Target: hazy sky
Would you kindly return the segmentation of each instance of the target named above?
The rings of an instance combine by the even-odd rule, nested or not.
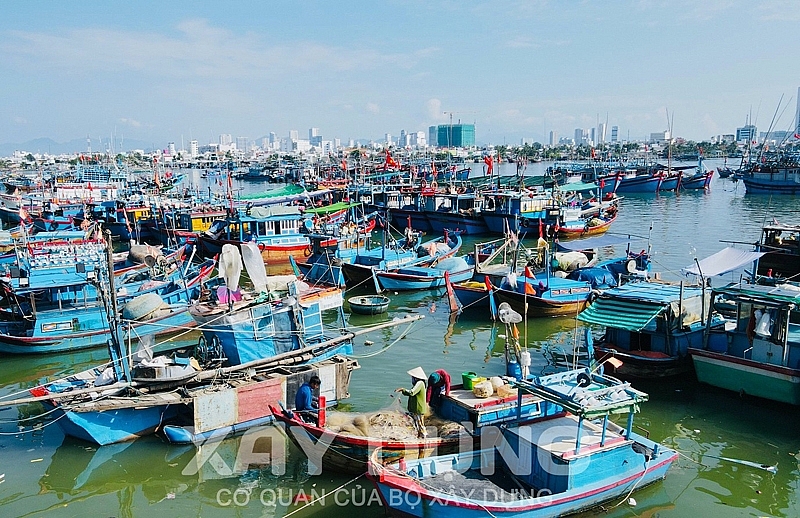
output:
[[[775,129],[789,129],[793,122],[800,76],[797,54],[800,47],[800,1],[665,0],[661,1],[460,1],[414,0],[365,2],[293,1],[212,2],[154,1],[24,1],[6,3],[0,24],[0,142],[22,142],[43,136],[62,142],[76,138],[117,136],[148,141],[162,148],[168,141],[216,142],[220,133],[257,139],[273,131],[282,137],[295,128],[303,138],[311,127],[319,127],[325,139],[382,139],[384,134],[425,130],[430,125],[460,120],[475,124],[478,143],[517,144],[522,136],[542,141],[550,130],[572,137],[575,128],[596,126],[598,119],[620,127],[621,138],[639,139],[667,127],[667,109],[674,114],[674,134],[696,140],[736,130],[751,112],[760,130],[767,130],[783,94],[784,111]]]

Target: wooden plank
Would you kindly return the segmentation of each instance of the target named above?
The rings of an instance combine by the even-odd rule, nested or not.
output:
[[[239,387],[236,390],[238,402],[237,424],[238,423],[270,415],[269,405],[273,405],[277,406],[279,401],[286,402],[286,388],[285,379],[281,377],[277,377],[272,379]]]
[[[198,394],[194,399],[194,421],[195,433],[199,433],[235,424],[238,412],[237,398],[235,389],[229,389],[227,390],[210,392]]]

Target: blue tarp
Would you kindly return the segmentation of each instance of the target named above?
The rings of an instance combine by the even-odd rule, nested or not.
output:
[[[602,289],[617,286],[617,282],[613,273],[604,268],[591,267],[589,268],[581,268],[575,270],[568,275],[569,279],[588,282],[593,289]]]

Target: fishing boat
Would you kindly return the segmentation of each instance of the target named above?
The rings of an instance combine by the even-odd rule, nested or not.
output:
[[[688,352],[689,347],[699,347],[702,342],[707,317],[715,328],[724,325],[724,320],[716,313],[710,314],[709,291],[700,286],[649,281],[645,282],[632,282],[600,292],[590,305],[577,316],[579,321],[604,327],[604,333],[601,338],[593,340],[591,336],[587,336],[587,348],[599,363],[614,357],[622,362],[620,366],[607,365],[615,377],[649,379],[676,376],[690,372],[692,365]]]
[[[18,250],[17,264],[7,269],[0,282],[4,304],[0,312],[0,352],[14,354],[33,354],[69,351],[106,345],[109,337],[108,301],[97,288],[98,275],[105,263],[105,243],[87,242],[79,246],[59,246]],[[136,336],[168,334],[195,325],[187,310],[190,300],[199,296],[201,283],[210,276],[214,268],[214,261],[208,261],[198,267],[185,269],[182,262],[171,269],[163,269],[160,278],[138,268],[122,273],[115,272],[118,290],[115,294],[121,306],[120,318],[129,323]]]
[[[686,190],[709,190],[711,182],[713,178],[714,171],[713,169],[709,170],[703,169],[702,162],[698,166],[698,170],[692,174],[686,175],[683,176],[680,184],[680,188]]]
[[[450,281],[456,283],[466,281],[472,277],[474,270],[474,265],[470,265],[465,257],[450,257],[440,260],[428,267],[408,266],[389,271],[376,271],[375,275],[380,286],[383,290],[398,291],[433,289],[444,287],[445,283],[445,273],[449,274]]]
[[[595,507],[605,502],[627,498],[633,491],[663,479],[679,453],[633,431],[633,415],[649,396],[617,380],[592,373],[586,368],[515,382],[520,396],[526,392],[540,401],[541,418],[524,423],[514,422],[497,429],[491,447],[415,459],[385,458],[380,448],[370,456],[368,476],[380,492],[382,501],[390,513],[396,515],[432,518],[458,516],[473,516],[558,517]],[[616,413],[628,413],[627,425],[623,428],[610,421],[609,416]]]
[[[443,236],[431,239],[420,244],[418,234],[406,228],[406,236],[398,240],[394,240],[388,232],[384,231],[384,242],[389,245],[360,252],[354,257],[352,263],[342,263],[341,268],[348,288],[363,287],[380,292],[381,288],[375,275],[377,272],[393,270],[401,267],[426,266],[455,255],[461,247],[462,239],[458,233],[445,232]]]
[[[722,329],[707,324],[703,344],[689,349],[697,377],[700,382],[734,392],[794,405],[800,405],[800,322],[800,287],[795,284],[759,285],[743,283],[734,283],[712,290],[714,299],[723,298],[726,304],[735,306],[734,314]]]
[[[455,384],[448,393],[441,395],[435,414],[425,417],[427,438],[418,438],[410,419],[402,410],[393,408],[369,414],[337,413],[325,412],[320,414],[320,425],[307,423],[291,412],[274,411],[276,420],[281,423],[289,438],[297,445],[323,440],[328,446],[322,455],[322,470],[349,473],[365,473],[371,452],[381,448],[383,460],[402,458],[408,460],[459,451],[459,447],[471,448],[478,444],[484,429],[493,429],[509,421],[517,419],[534,419],[540,417],[544,411],[538,398],[525,394],[519,399],[516,392],[503,382],[507,389],[502,395],[495,392],[485,397],[476,396],[471,385]],[[462,378],[471,383],[475,377],[465,372]]]
[[[611,225],[617,219],[617,210],[616,206],[611,206],[601,215],[597,215],[589,217],[583,216],[581,208],[564,209],[562,212],[562,221],[558,223],[557,230],[558,236],[562,238],[583,238],[602,234],[608,231]]]
[[[308,235],[300,232],[301,221],[303,217],[298,207],[294,206],[256,206],[237,212],[231,217],[215,221],[207,231],[197,234],[197,245],[199,254],[204,257],[215,257],[226,243],[238,246],[253,240],[257,245],[265,262],[279,262],[288,261],[290,255],[302,255],[304,250],[308,249],[310,243]]]
[[[743,165],[733,178],[740,180],[744,183],[746,194],[778,194],[793,195],[800,194],[800,166],[794,158],[785,157],[778,159],[766,159],[761,163],[756,162]]]
[[[371,296],[358,296],[350,297],[348,300],[349,305],[352,312],[363,315],[372,315],[381,314],[386,312],[391,301],[388,297],[381,295],[373,295]]]
[[[755,251],[763,253],[758,260],[756,268],[756,276],[778,279],[796,279],[800,272],[800,225],[782,224],[774,220],[772,222],[763,226],[759,241],[755,246]]]
[[[434,192],[429,195],[423,194],[422,209],[433,231],[438,233],[448,229],[458,230],[467,235],[478,235],[488,233],[489,229],[481,213],[483,198],[473,193],[443,192]]]

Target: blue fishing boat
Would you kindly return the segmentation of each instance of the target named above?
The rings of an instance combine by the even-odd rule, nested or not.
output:
[[[472,193],[457,193],[435,192],[428,195],[422,194],[422,208],[433,231],[438,233],[448,229],[460,231],[466,235],[478,235],[488,233],[489,229],[481,213],[483,198]]]
[[[215,221],[207,231],[197,234],[197,247],[201,256],[209,258],[218,255],[225,244],[240,245],[253,240],[258,246],[264,261],[269,263],[288,261],[289,256],[303,254],[310,244],[308,235],[299,231],[303,217],[297,206],[255,206],[235,212],[233,216]]]
[[[462,239],[458,233],[445,232],[444,236],[428,240],[420,244],[418,234],[406,230],[407,236],[396,241],[385,231],[384,236],[384,242],[392,239],[388,246],[358,252],[352,263],[342,263],[341,268],[348,288],[354,288],[360,286],[380,291],[380,287],[374,273],[382,271],[388,271],[402,267],[427,266],[441,260],[455,255],[461,247]]]
[[[733,283],[713,290],[713,300],[733,307],[732,315],[723,329],[707,324],[705,338],[701,344],[689,349],[698,381],[743,395],[753,396],[794,405],[800,405],[800,308],[800,287],[794,283],[771,285],[756,285],[744,283]]]
[[[530,191],[532,192],[509,192],[485,193],[480,213],[490,233],[501,235],[524,232],[535,233],[538,229],[540,224],[547,225],[557,222],[561,209],[549,193]]]
[[[600,362],[614,357],[623,363],[617,367],[609,366],[615,375],[626,378],[660,378],[690,373],[692,364],[688,352],[688,348],[701,346],[707,318],[715,328],[723,325],[724,321],[717,313],[710,313],[710,291],[696,285],[672,284],[657,282],[633,282],[602,291],[588,307],[577,316],[579,321],[604,327],[604,334],[592,344],[595,359]]]
[[[104,346],[109,338],[108,300],[98,290],[98,273],[104,271],[105,243],[91,242],[73,246],[18,250],[16,265],[6,268],[5,277],[0,278],[5,304],[0,313],[0,352],[16,354],[48,353]],[[122,308],[122,316],[137,335],[174,333],[175,329],[195,326],[188,312],[188,302],[200,294],[200,284],[212,274],[214,262],[208,261],[198,267],[184,270],[184,263],[179,263],[167,272],[165,264],[160,278],[138,270],[132,270],[118,275],[116,295]]]
[[[635,490],[663,479],[679,453],[633,431],[633,417],[640,404],[648,399],[647,395],[615,379],[594,374],[586,368],[515,382],[519,397],[528,393],[540,401],[541,417],[528,423],[513,422],[497,429],[491,447],[417,459],[397,459],[391,456],[384,460],[382,449],[377,449],[370,458],[368,476],[380,492],[382,501],[391,514],[423,518],[505,516],[531,518],[564,516],[595,507],[605,502],[626,498]],[[627,425],[623,428],[611,422],[609,416],[617,413],[628,413]]]
[[[450,257],[438,261],[429,267],[422,267],[408,266],[389,271],[376,271],[375,275],[380,286],[383,290],[400,291],[432,289],[444,287],[445,283],[445,273],[449,274],[450,282],[462,282],[470,279],[474,271],[474,264],[470,265],[465,257]]]
[[[762,163],[753,163],[744,165],[732,178],[740,180],[744,183],[746,194],[780,194],[793,195],[800,194],[800,166],[796,158],[786,157],[780,159],[766,160]]]

